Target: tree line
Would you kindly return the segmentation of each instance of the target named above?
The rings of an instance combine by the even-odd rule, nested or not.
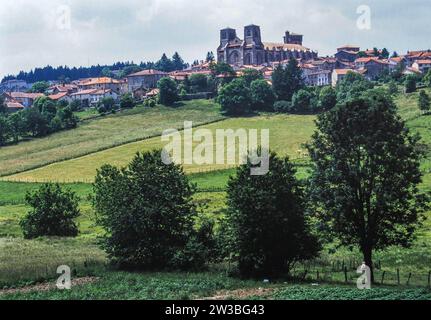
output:
[[[166,72],[185,69],[188,65],[176,51],[172,58],[168,58],[166,54],[163,54],[159,60],[155,62],[141,62],[137,64],[132,61],[130,62],[117,62],[111,65],[98,65],[87,67],[74,67],[62,66],[56,67],[48,66],[40,68],[36,68],[28,72],[24,71],[20,71],[16,76],[10,75],[7,76],[2,79],[2,83],[8,80],[12,80],[14,79],[26,81],[28,83],[32,83],[44,81],[59,81],[67,83],[79,79],[106,76],[117,78],[124,77],[132,73],[148,69],[154,69]]]

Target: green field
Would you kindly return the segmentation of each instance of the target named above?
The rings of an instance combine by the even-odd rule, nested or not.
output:
[[[86,121],[80,124],[77,129],[56,133],[46,137],[29,141],[6,147],[0,148],[0,176],[7,175],[39,167],[56,162],[74,158],[134,141],[138,141],[150,137],[160,135],[164,130],[172,128],[182,128],[184,121],[192,121],[196,124],[209,123],[223,118],[220,114],[218,105],[210,101],[201,100],[197,101],[186,102],[181,106],[171,108],[160,106],[150,109],[139,107],[113,115]]]
[[[78,129],[0,149],[0,175],[38,167],[2,178],[19,182],[0,181],[0,299],[192,299],[217,296],[236,299],[398,299],[431,299],[431,293],[426,289],[428,273],[431,267],[431,219],[417,233],[418,239],[411,249],[392,248],[376,253],[375,260],[380,262],[383,267],[376,271],[376,278],[380,280],[385,272],[385,284],[390,287],[378,287],[371,291],[361,292],[356,289],[354,264],[362,259],[358,251],[332,245],[325,248],[320,257],[310,265],[299,265],[296,274],[309,270],[304,284],[287,284],[282,281],[265,287],[260,281],[243,281],[225,276],[230,267],[222,265],[216,271],[200,274],[151,273],[145,274],[133,274],[106,270],[106,254],[97,246],[97,238],[103,231],[95,225],[95,215],[88,197],[92,190],[91,185],[96,169],[106,163],[122,166],[126,165],[137,151],[163,147],[160,137],[143,139],[171,127],[181,128],[184,120],[194,120],[195,124],[209,122],[221,119],[217,105],[207,101],[195,101],[177,109],[158,107],[154,109],[137,109],[104,118],[85,121]],[[39,187],[41,183],[29,183],[34,181],[83,182],[64,184],[80,195],[82,216],[78,220],[81,234],[75,239],[53,239],[23,240],[18,222],[30,208],[25,205],[25,193]],[[314,130],[314,116],[290,115],[263,115],[246,118],[233,118],[203,126],[213,131],[217,129],[270,129],[271,149],[294,158],[300,180],[306,177],[308,168],[302,144],[308,141]],[[225,186],[229,177],[235,170],[226,166],[193,166],[185,166],[191,181],[197,185],[199,191],[194,198],[200,207],[201,217],[222,218],[226,202]],[[425,176],[421,189],[431,191],[431,116],[422,116],[417,106],[417,93],[408,95],[399,95],[396,100],[401,115],[411,130],[421,134],[423,144],[429,148],[428,158],[423,161],[422,166]],[[18,287],[56,278],[55,268],[61,264],[71,265],[76,277],[97,276],[99,280],[67,292],[54,291],[6,295],[2,295],[1,287]],[[335,262],[339,265],[353,261],[348,284],[344,284],[344,273],[333,269]],[[395,286],[397,268],[401,273],[401,288]],[[327,283],[313,287],[310,282]],[[256,293],[262,286],[269,291]],[[317,281],[316,271],[320,272],[321,281]],[[405,283],[412,272],[409,287]]]
[[[91,182],[94,178],[97,169],[104,164],[109,163],[118,166],[123,166],[127,165],[138,151],[145,151],[164,147],[167,142],[162,142],[160,136],[146,140],[127,144],[74,159],[52,164],[45,167],[25,172],[3,178],[9,181],[44,182],[58,181],[61,182]],[[288,115],[265,115],[261,116],[248,118],[234,118],[211,124],[200,127],[214,132],[218,129],[270,129],[270,143],[271,149],[282,154],[288,155],[293,159],[302,159],[302,153],[305,151],[302,145],[308,141],[314,130],[314,116]],[[206,171],[225,169],[229,167],[228,165],[185,165],[184,167],[187,172],[194,173]],[[166,125],[166,130],[170,127]],[[215,151],[216,145],[213,146]]]

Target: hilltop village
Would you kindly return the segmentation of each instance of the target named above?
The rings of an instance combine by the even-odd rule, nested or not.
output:
[[[403,75],[425,75],[431,68],[431,50],[414,50],[401,54],[395,52],[391,54],[386,48],[365,49],[355,45],[343,45],[337,48],[333,56],[320,57],[317,51],[306,47],[303,43],[304,39],[303,35],[286,31],[281,42],[266,42],[262,39],[260,27],[255,25],[244,26],[243,40],[238,36],[236,30],[231,28],[225,28],[220,31],[220,41],[216,55],[209,53],[205,61],[196,61],[190,66],[184,64],[184,68],[167,72],[151,67],[124,75],[118,70],[112,70],[110,76],[102,76],[69,81],[53,79],[49,80],[49,86],[40,92],[30,92],[33,84],[18,78],[4,80],[0,86],[0,92],[3,96],[7,109],[11,112],[22,110],[31,107],[37,98],[45,96],[56,102],[71,103],[76,100],[86,107],[95,107],[105,98],[109,97],[116,101],[126,94],[130,94],[136,99],[154,98],[158,93],[157,84],[159,80],[165,77],[169,77],[180,83],[195,75],[209,76],[213,74],[212,67],[216,62],[230,64],[235,72],[235,76],[241,76],[246,69],[253,69],[261,73],[271,85],[273,71],[279,65],[287,65],[290,59],[296,59],[302,71],[304,83],[309,86],[335,86],[349,71],[360,74],[369,80],[376,80],[391,73],[398,72]],[[217,77],[231,77],[232,75],[218,74]]]

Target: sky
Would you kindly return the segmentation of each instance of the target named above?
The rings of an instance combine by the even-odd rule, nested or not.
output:
[[[34,68],[50,65],[86,66],[96,64],[111,64],[117,61],[156,61],[164,52],[170,56],[176,51],[188,62],[204,59],[208,51],[216,51],[219,41],[219,30],[228,26],[237,29],[238,36],[243,37],[243,26],[253,24],[261,26],[263,41],[274,42],[281,41],[286,30],[303,34],[305,46],[317,51],[323,56],[335,54],[337,47],[347,44],[359,45],[364,49],[376,47],[386,47],[391,51],[401,53],[411,50],[431,48],[430,24],[431,0],[237,0],[5,0],[0,2],[0,78],[8,74],[16,74],[21,70],[29,71]]]

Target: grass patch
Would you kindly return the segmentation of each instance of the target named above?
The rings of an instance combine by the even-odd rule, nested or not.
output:
[[[112,115],[83,122],[75,129],[56,133],[46,137],[25,142],[10,146],[0,148],[0,176],[21,172],[67,159],[71,159],[131,142],[140,140],[159,135],[166,129],[183,127],[183,121],[193,121],[196,125],[215,121],[224,118],[220,115],[219,106],[210,100],[196,100],[185,102],[182,106],[175,108],[160,106],[150,109],[139,107]]]

